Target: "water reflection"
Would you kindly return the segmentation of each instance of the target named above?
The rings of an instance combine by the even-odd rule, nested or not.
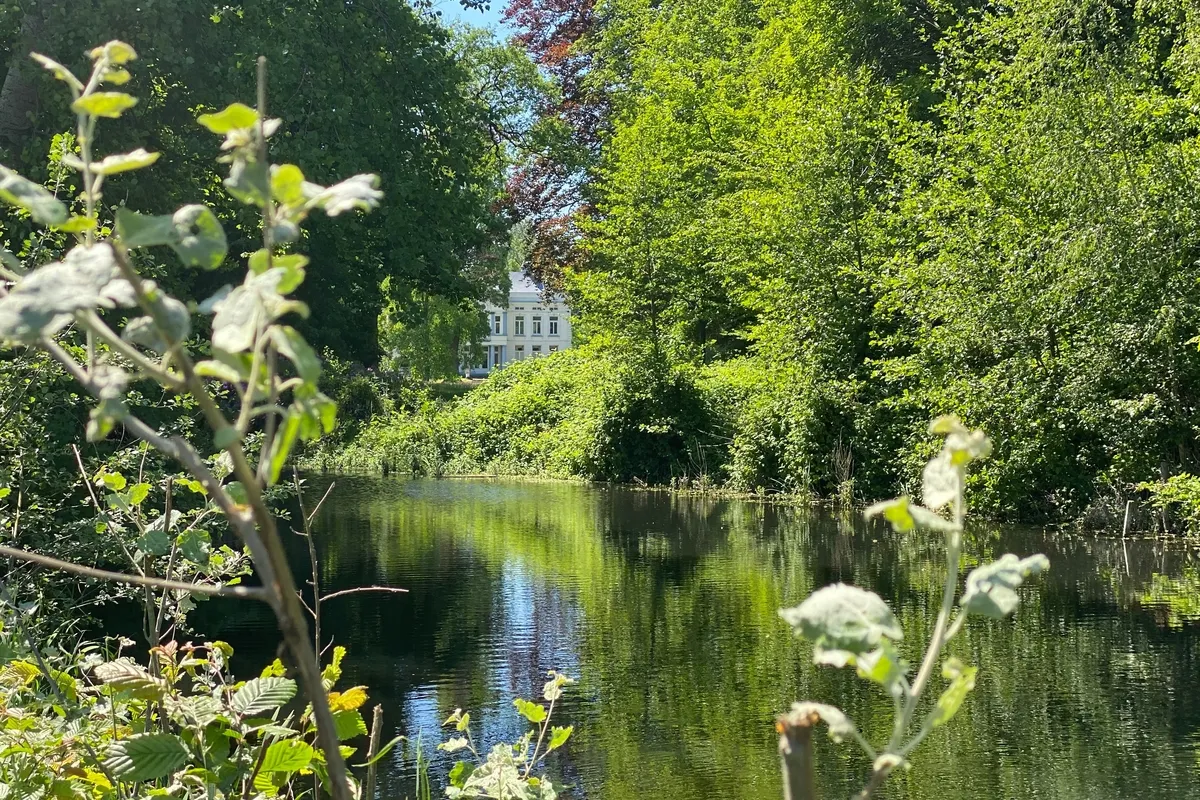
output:
[[[875,741],[888,738],[891,703],[844,672],[813,668],[805,645],[792,639],[775,611],[838,579],[874,589],[893,604],[914,647],[931,629],[942,581],[937,543],[921,536],[898,537],[854,518],[751,503],[711,501],[565,484],[341,478],[318,523],[325,581],[330,590],[368,584],[405,585],[409,595],[352,595],[327,604],[325,630],[350,649],[348,680],[372,687],[372,700],[384,703],[387,736],[423,732],[428,751],[442,738],[436,728],[457,706],[471,710],[485,744],[523,732],[511,698],[531,695],[551,667],[580,678],[567,696],[560,721],[576,725],[576,736],[555,766],[578,798],[776,798],[780,795],[771,720],[795,698],[817,699],[841,705]],[[1199,796],[1200,692],[1196,691],[1200,581],[1189,550],[1154,543],[988,528],[969,533],[966,566],[1008,552],[1046,552],[1053,570],[1030,592],[1015,620],[978,624],[954,644],[955,655],[982,666],[977,690],[954,723],[931,736],[912,769],[895,779],[884,796],[898,798],[1130,798]],[[869,765],[856,752],[821,740],[819,758],[823,797],[846,796],[860,785]],[[244,613],[222,622],[247,664],[265,657],[272,644],[269,619]],[[411,761],[396,753],[381,780],[382,798],[411,795]],[[435,759],[435,773],[450,765]]]

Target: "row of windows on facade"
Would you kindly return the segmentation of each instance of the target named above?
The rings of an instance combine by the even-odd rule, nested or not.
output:
[[[514,317],[514,336],[525,336],[525,316],[519,315]],[[537,336],[542,335],[542,316],[531,316],[531,334]],[[559,316],[550,316],[548,320],[550,336],[557,336],[559,332]],[[493,335],[502,335],[502,316],[498,314],[493,314]]]
[[[495,369],[509,362],[506,358],[506,347],[502,345],[493,346],[484,348],[484,363],[479,366],[485,369]],[[514,345],[515,354],[513,360],[520,361],[526,358],[525,345]],[[536,358],[542,355],[542,345],[531,345],[531,357]],[[559,345],[549,345],[547,349],[548,353],[554,353],[559,351]]]

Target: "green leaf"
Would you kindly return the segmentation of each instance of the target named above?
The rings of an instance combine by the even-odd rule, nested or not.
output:
[[[272,166],[271,173],[271,190],[275,200],[285,206],[292,207],[303,206],[306,201],[304,190],[305,179],[303,173],[297,166],[290,164]]]
[[[279,708],[291,700],[296,694],[296,683],[290,679],[278,677],[252,679],[236,691],[231,701],[232,708],[244,717]]]
[[[116,230],[124,245],[130,249],[162,245],[173,245],[176,240],[175,228],[172,215],[144,215],[125,208],[119,208],[116,213]]]
[[[141,482],[131,487],[128,494],[128,502],[133,506],[140,505],[147,497],[151,488],[149,483]]]
[[[457,761],[449,773],[448,778],[451,786],[462,789],[474,770],[474,765],[464,761]]]
[[[185,265],[215,270],[222,263],[227,253],[227,242],[223,229],[213,212],[205,205],[191,204],[182,207],[172,215],[143,215],[124,208],[118,209],[116,217],[117,232],[125,246],[130,249],[163,245],[170,246]]]
[[[970,691],[974,689],[978,667],[966,667],[956,658],[949,658],[945,664],[943,674],[946,679],[951,681],[951,685],[947,688],[939,698],[931,718],[932,726],[936,728],[946,723],[957,713]]]
[[[445,752],[452,753],[469,747],[469,740],[465,737],[452,737],[452,738],[438,745],[437,749]]]
[[[251,272],[258,274],[265,272],[269,268],[280,267],[286,270],[303,270],[309,262],[308,257],[300,254],[276,253],[269,259],[267,258],[268,250],[260,249],[251,254],[248,260],[248,266]]]
[[[198,204],[182,206],[172,217],[175,230],[178,238],[172,245],[182,262],[188,266],[196,266],[210,270],[219,267],[224,260],[228,250],[226,237],[220,224],[213,212],[206,206]]]
[[[134,542],[138,549],[149,556],[163,556],[170,552],[171,544],[171,539],[165,530],[159,529],[155,530],[148,530]]]
[[[161,154],[149,152],[142,148],[138,148],[132,152],[107,156],[99,162],[93,163],[91,169],[93,173],[106,176],[143,168],[154,164]]]
[[[360,712],[356,710],[347,709],[333,712],[335,727],[339,741],[344,741],[367,734],[366,724]]]
[[[513,702],[520,714],[533,724],[539,724],[546,720],[547,714],[546,707],[517,697]]]
[[[137,104],[137,98],[122,92],[97,92],[80,98],[72,102],[72,110],[78,113],[95,117],[112,118],[118,118],[127,110]]]
[[[853,663],[859,676],[880,685],[893,697],[901,697],[904,692],[902,679],[907,671],[907,663],[901,659],[898,652],[889,640],[884,639],[878,648],[868,653],[856,656]]]
[[[357,209],[369,211],[377,207],[384,194],[379,189],[379,176],[372,174],[359,174],[318,192],[310,200],[310,204],[323,209],[328,216],[336,216],[346,211]]]
[[[192,528],[182,531],[176,539],[176,545],[183,557],[192,562],[203,566],[208,564],[211,553],[211,538],[208,532]]]
[[[839,743],[856,734],[856,728],[854,724],[845,713],[835,706],[811,702],[797,702],[792,705],[789,716],[794,720],[806,718],[815,715],[827,724],[829,736],[832,740]]]
[[[456,730],[459,732],[463,732],[468,730],[470,721],[470,713],[462,713],[456,724]]]
[[[222,183],[233,197],[246,204],[262,207],[265,203],[270,192],[270,182],[267,166],[258,161],[242,157],[235,160],[231,166],[229,175]]]
[[[899,640],[903,635],[902,628],[885,602],[872,592],[840,583],[819,589],[798,606],[780,610],[779,615],[794,628],[797,634],[811,641],[814,646],[814,662],[844,667],[855,657],[866,653],[878,646],[884,637]]]
[[[104,471],[100,477],[102,482],[105,487],[112,491],[121,491],[127,486],[127,479],[121,473],[115,473]]]
[[[35,221],[44,225],[58,225],[64,223],[68,217],[67,207],[44,187],[0,165],[0,200],[28,211]]]
[[[1010,552],[995,561],[977,568],[968,575],[964,592],[960,600],[960,605],[966,612],[992,618],[1002,618],[1015,611],[1019,601],[1015,588],[1021,585],[1026,577],[1035,576],[1049,568],[1049,560],[1041,553],[1021,559]]]
[[[277,788],[283,785],[294,772],[309,768],[313,761],[314,751],[310,744],[292,739],[274,742],[268,746],[263,757],[259,772],[254,781],[254,787],[257,791],[272,795],[276,794]]]
[[[907,533],[916,528],[943,532],[959,530],[957,525],[930,510],[913,504],[907,496],[872,504],[863,512],[866,519],[881,515],[890,523],[897,533]]]
[[[202,729],[222,716],[224,710],[220,702],[214,697],[203,695],[180,697],[170,695],[164,700],[164,705],[172,721],[182,726]]]
[[[558,726],[551,727],[551,737],[548,745],[547,752],[558,748],[565,744],[573,732],[573,726],[568,726],[564,727]]]
[[[347,652],[345,646],[335,646],[334,648],[332,661],[322,670],[322,681],[327,691],[341,678],[342,672],[341,664]]]
[[[277,482],[288,457],[301,429],[302,421],[302,414],[293,408],[289,408],[281,426],[271,444],[269,459],[268,485],[273,485]]]
[[[308,767],[312,760],[314,752],[311,746],[301,741],[295,740],[286,740],[273,743],[267,750],[262,761],[262,771],[269,772],[294,772]]]
[[[80,233],[95,229],[97,226],[96,220],[82,216],[71,216],[64,224],[53,226],[55,230],[66,233]]]
[[[258,115],[255,110],[241,103],[233,103],[220,112],[204,114],[197,118],[198,123],[213,133],[222,135],[239,128],[250,128],[257,123]]]
[[[243,373],[234,367],[222,361],[212,360],[206,360],[196,363],[196,373],[203,377],[209,377],[233,383],[248,379],[248,374]]]
[[[29,56],[44,68],[52,73],[56,79],[64,81],[81,93],[85,87],[79,80],[69,69],[58,62],[43,55],[36,53],[31,53]]]
[[[112,40],[102,46],[94,48],[90,53],[91,59],[96,60],[102,57],[107,59],[110,64],[121,65],[136,59],[137,54],[133,47],[119,40]]]
[[[119,691],[127,692],[140,699],[156,700],[161,699],[167,689],[166,681],[152,676],[141,666],[126,658],[104,663],[96,667],[94,674],[97,679]]]
[[[188,759],[188,750],[178,736],[165,733],[147,733],[135,735],[110,746],[103,764],[114,777],[124,781],[148,781],[167,776],[184,766]]]
[[[320,359],[314,350],[297,330],[289,326],[283,325],[275,327],[271,331],[272,340],[277,349],[295,365],[298,374],[305,382],[316,383],[320,377],[321,365]]]

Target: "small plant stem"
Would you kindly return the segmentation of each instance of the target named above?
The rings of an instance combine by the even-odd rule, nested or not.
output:
[[[161,642],[162,634],[162,628],[169,596],[168,592],[164,591],[160,599],[154,626],[154,640],[151,646],[156,646]],[[168,475],[165,485],[166,498],[165,505],[165,525],[169,528],[172,509],[173,477]],[[172,536],[172,545],[166,572],[167,579],[173,577],[178,551],[177,541]]]
[[[816,800],[815,774],[812,735],[813,726],[820,719],[814,714],[799,715],[792,713],[778,717],[775,728],[779,734],[779,754],[783,778],[784,800]]]
[[[550,725],[556,700],[552,699],[548,710],[547,715],[539,732],[538,738],[534,748],[532,757],[526,767],[524,777],[528,778],[531,771],[537,760],[537,755],[540,749],[546,731]]]
[[[947,639],[947,628],[957,590],[962,531],[965,515],[965,504],[963,496],[963,477],[960,471],[958,479],[958,490],[954,502],[954,519],[956,530],[947,534],[946,564],[947,571],[941,604],[933,633],[920,668],[911,688],[901,717],[886,751],[895,752],[901,745],[901,740],[911,721],[918,701],[932,673]]]
[[[332,482],[314,511],[310,515],[304,506],[302,487],[297,470],[293,470],[293,482],[301,512],[304,528],[303,536],[305,537],[310,560],[311,574],[310,584],[313,590],[313,604],[310,609],[314,622],[314,650],[320,654],[322,647],[320,607],[321,599],[319,584],[319,562],[311,526],[312,518],[333,489]]]
[[[368,757],[369,764],[362,794],[362,800],[374,800],[377,771],[377,765],[375,758],[379,751],[383,716],[382,706],[377,704],[374,708],[369,742]]]

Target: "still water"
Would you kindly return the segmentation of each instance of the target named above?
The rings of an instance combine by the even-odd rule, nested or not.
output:
[[[777,798],[781,795],[772,719],[797,698],[839,704],[877,743],[890,733],[891,704],[876,687],[863,686],[847,672],[811,666],[808,645],[794,639],[775,612],[827,583],[842,581],[873,589],[890,602],[905,627],[910,662],[932,626],[943,577],[938,543],[921,535],[900,536],[846,514],[555,483],[342,477],[318,517],[320,557],[325,591],[372,584],[406,587],[408,595],[351,595],[325,604],[325,632],[349,648],[347,685],[365,684],[384,709],[385,735],[421,736],[439,785],[451,763],[438,757],[439,725],[457,706],[471,711],[477,735],[487,745],[524,732],[512,698],[533,696],[550,668],[576,677],[555,722],[575,725],[575,735],[551,768],[574,798]],[[882,796],[936,800],[1200,798],[1200,555],[1187,546],[985,526],[968,534],[964,567],[1006,552],[1047,554],[1052,571],[1026,592],[1015,620],[975,623],[953,643],[952,653],[981,668],[977,688],[953,723],[936,731]],[[247,666],[272,656],[274,626],[243,604],[206,627],[234,643]],[[845,797],[860,786],[870,764],[850,745],[834,745],[821,735],[817,754],[823,798]],[[413,797],[413,748],[394,751],[382,771],[380,798]],[[330,479],[313,479],[306,494],[315,502]]]

